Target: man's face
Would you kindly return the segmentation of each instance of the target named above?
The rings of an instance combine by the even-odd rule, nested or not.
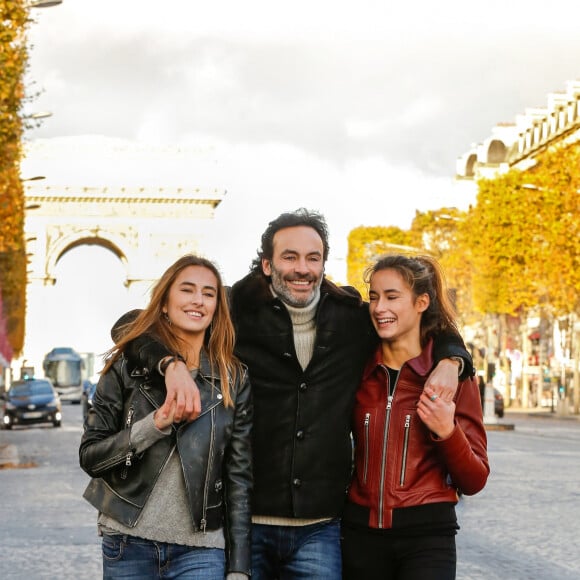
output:
[[[273,255],[272,260],[262,259],[262,268],[265,275],[270,276],[274,290],[281,300],[293,307],[306,307],[315,299],[317,289],[322,281],[324,270],[324,249],[322,240],[318,233],[313,228],[306,226],[297,226],[280,229],[273,237]]]

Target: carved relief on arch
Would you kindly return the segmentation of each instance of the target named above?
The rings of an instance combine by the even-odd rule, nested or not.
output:
[[[127,255],[131,250],[124,245],[122,239],[113,239],[117,237],[108,232],[93,228],[90,229],[70,227],[54,226],[47,229],[47,247],[44,278],[54,284],[56,283],[56,275],[55,277],[56,266],[65,254],[74,249],[84,245],[97,245],[113,253],[122,263],[126,273],[128,272],[129,262],[129,256]]]

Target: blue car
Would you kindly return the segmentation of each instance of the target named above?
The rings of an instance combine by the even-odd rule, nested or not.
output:
[[[96,389],[96,383],[92,383],[89,381],[85,381],[83,385],[82,402],[83,421],[85,421],[87,417],[89,409],[92,407],[92,403],[93,399]]]
[[[8,392],[1,395],[2,426],[6,429],[11,429],[16,425],[27,425],[41,423],[52,423],[54,427],[60,427],[62,419],[61,402],[58,394],[49,380],[32,378],[13,382]]]

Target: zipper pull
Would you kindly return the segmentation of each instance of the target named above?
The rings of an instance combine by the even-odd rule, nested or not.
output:
[[[200,522],[200,529],[204,534],[206,530],[206,528],[207,522],[205,518],[202,518]]]
[[[126,456],[125,466],[129,467],[132,465],[132,461],[133,451],[129,451]]]
[[[364,424],[365,427],[368,427],[370,423],[370,413],[366,413],[365,415]]]
[[[393,397],[394,396],[390,395],[388,397],[387,403],[387,407],[386,408],[388,412],[390,410],[392,405]]]
[[[126,421],[126,426],[128,427],[131,425],[132,419],[134,412],[134,408],[132,407],[130,407],[128,413]]]
[[[405,417],[405,426],[404,424],[405,429],[408,429],[410,427],[410,423],[411,415],[409,414],[408,413]]]

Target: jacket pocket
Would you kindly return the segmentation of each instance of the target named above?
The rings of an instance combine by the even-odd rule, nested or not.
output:
[[[368,477],[369,462],[370,450],[370,427],[371,415],[368,411],[364,416],[363,429],[363,471],[362,475],[363,483],[366,485]]]
[[[411,414],[407,413],[404,417],[403,430],[403,435],[402,439],[403,441],[401,451],[401,465],[399,481],[399,484],[402,488],[405,484],[405,480],[406,474],[408,453],[409,447],[409,442],[411,427],[411,422],[412,418]]]
[[[131,445],[125,457],[125,464],[121,473],[121,479],[126,479],[128,475],[129,467],[131,467],[134,453]],[[128,411],[126,421],[125,428],[130,430],[133,421],[134,411],[134,407],[135,406],[131,405]]]

